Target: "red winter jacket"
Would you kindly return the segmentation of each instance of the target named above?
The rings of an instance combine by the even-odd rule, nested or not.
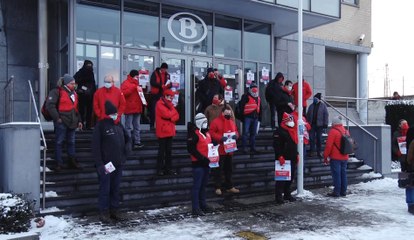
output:
[[[329,157],[332,161],[332,159],[337,160],[348,160],[349,157],[348,154],[341,154],[339,149],[340,149],[341,140],[342,134],[349,134],[347,130],[344,128],[342,124],[336,124],[338,125],[333,125],[328,134],[328,137],[326,143],[324,154],[324,159],[326,159]]]
[[[163,95],[163,91],[168,88],[171,88],[171,83],[170,83],[167,85],[164,84],[170,79],[170,76],[168,72],[161,73],[160,68],[156,68],[152,74],[150,78],[151,92],[152,95],[156,95],[159,94]]]
[[[124,96],[126,103],[125,110],[124,114],[137,114],[142,113],[142,108],[143,108],[141,99],[138,93],[139,81],[133,78],[129,75],[128,75],[126,80],[121,84],[121,90],[124,95]]]
[[[175,123],[179,120],[179,115],[177,111],[171,102],[170,102],[163,97],[156,103],[156,135],[159,139],[160,138],[172,137],[176,135],[176,127]]]
[[[307,105],[307,101],[312,95],[312,91],[311,87],[307,81],[303,80],[303,85],[302,83],[303,90],[302,88],[303,92],[302,96],[303,102],[303,106],[306,107]],[[294,103],[297,107],[298,105],[298,98],[299,94],[298,89],[298,83],[297,81],[294,85],[293,83],[293,93],[292,91],[294,98]]]
[[[226,153],[224,150],[222,139],[224,133],[235,132],[235,133],[238,139],[239,135],[234,120],[229,120],[225,119],[223,115],[220,115],[220,116],[214,119],[211,123],[209,132],[213,141],[220,143],[219,151],[219,155],[233,155],[233,153]]]
[[[111,101],[118,110],[118,117],[116,121],[115,122],[117,125],[119,122],[121,117],[125,110],[125,99],[123,94],[120,89],[114,86],[110,88],[102,87],[97,90],[94,95],[93,104],[94,111],[98,118],[98,120],[102,120],[110,117],[105,114],[105,101],[109,100],[110,101]]]

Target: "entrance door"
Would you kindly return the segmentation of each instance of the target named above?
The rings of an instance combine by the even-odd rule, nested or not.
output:
[[[177,129],[182,130],[186,130],[187,122],[192,121],[194,116],[196,104],[194,94],[198,81],[204,79],[208,67],[211,66],[211,59],[171,54],[162,54],[161,58],[161,62],[165,62],[169,65],[168,71],[170,75],[170,78],[173,82],[173,89],[179,92],[178,102],[176,108],[180,116],[180,118],[177,124]]]
[[[150,76],[157,66],[159,66],[158,59],[158,54],[154,52],[126,49],[125,48],[123,58],[123,73],[122,71],[123,79],[121,80],[126,80],[127,76],[132,69],[141,70],[148,70]],[[149,122],[150,118],[149,111],[149,106],[143,108],[144,110],[141,119],[141,124],[144,124],[141,129],[149,129]],[[140,84],[145,83],[144,85],[140,85],[143,87],[144,95],[148,104],[150,101],[150,84],[140,80]]]
[[[235,61],[221,60],[217,60],[215,64],[216,67],[220,74],[226,79],[228,87],[229,85],[233,91],[232,95],[232,99],[228,102],[234,110],[235,108],[235,104],[241,99],[241,95],[243,92],[243,82],[241,76],[242,69],[241,66],[242,66],[241,62]]]

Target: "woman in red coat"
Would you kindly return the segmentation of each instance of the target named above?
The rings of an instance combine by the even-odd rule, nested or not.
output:
[[[168,89],[164,91],[164,96],[157,102],[156,107],[156,135],[158,139],[159,143],[159,149],[157,163],[157,173],[159,176],[168,175],[176,175],[176,172],[171,169],[171,159],[172,143],[172,139],[176,134],[176,123],[179,119],[179,115],[172,102],[175,94],[172,90]]]
[[[232,162],[233,152],[225,152],[224,144],[230,136],[235,141],[239,136],[234,120],[231,119],[232,110],[229,105],[225,105],[220,116],[214,119],[210,125],[210,132],[213,142],[220,143],[219,152],[220,158],[219,163],[219,167],[212,170],[213,178],[214,178],[216,191],[214,192],[218,195],[222,195],[221,188],[221,172],[223,172],[225,181],[224,186],[227,192],[234,193],[240,193],[239,189],[234,187],[232,181]]]
[[[332,127],[329,131],[324,153],[324,163],[326,164],[330,163],[330,165],[334,187],[333,192],[328,194],[328,196],[335,197],[346,196],[347,186],[347,175],[346,171],[347,167],[347,162],[349,157],[348,154],[342,154],[340,151],[340,146],[341,142],[342,134],[346,134],[349,135],[348,131],[343,127],[342,122],[342,117],[339,116],[332,119]]]

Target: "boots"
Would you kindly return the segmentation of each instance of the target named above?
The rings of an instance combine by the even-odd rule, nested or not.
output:
[[[408,206],[408,212],[414,215],[414,204],[412,204]]]
[[[75,157],[69,157],[68,160],[68,168],[75,169],[80,169],[78,170],[82,169],[82,168],[78,162],[77,162]]]
[[[127,217],[123,214],[121,214],[118,210],[114,209],[111,209],[110,212],[110,218],[116,221],[123,221],[127,220]]]

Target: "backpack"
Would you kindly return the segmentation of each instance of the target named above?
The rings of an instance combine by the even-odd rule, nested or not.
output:
[[[339,147],[335,144],[334,144],[336,148],[340,151],[341,154],[353,154],[355,149],[355,142],[353,138],[350,135],[344,134],[339,130],[335,128],[333,128],[341,133],[340,147]]]
[[[46,104],[48,100],[48,96],[44,101],[41,108],[41,112],[43,116],[46,121],[52,121],[53,119],[46,107]],[[59,105],[59,101],[60,95],[58,95],[58,99],[57,102],[56,107],[58,110]],[[58,94],[60,94],[59,90],[58,89]]]

